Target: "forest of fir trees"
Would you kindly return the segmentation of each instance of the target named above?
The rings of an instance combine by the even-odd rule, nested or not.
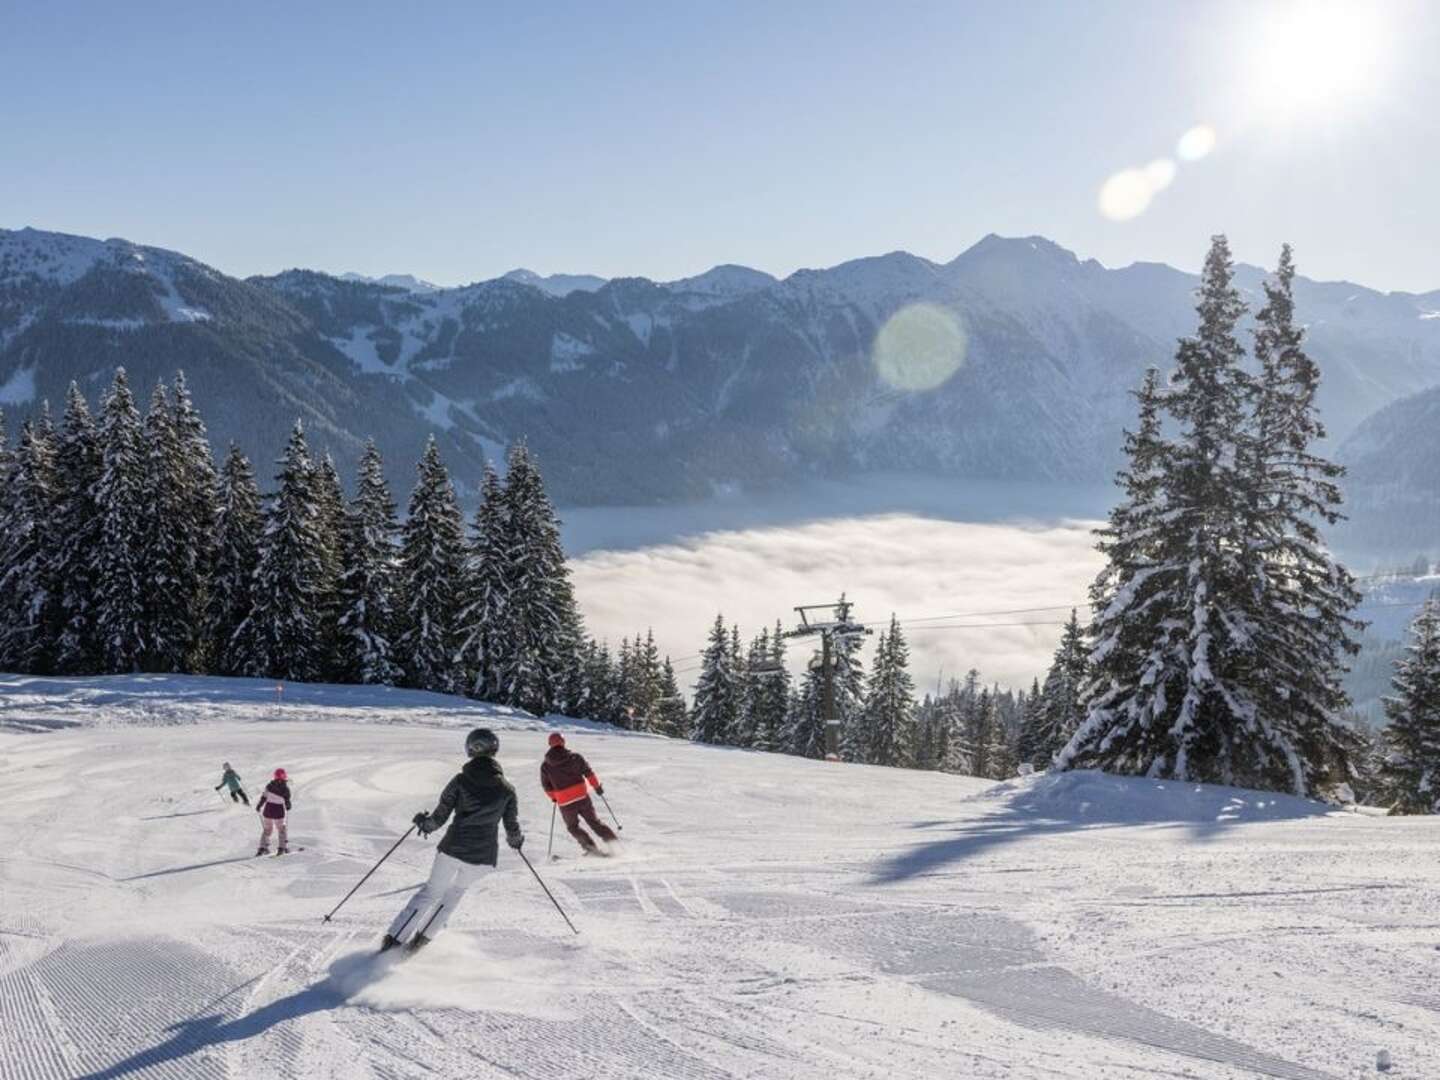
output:
[[[672,674],[649,639],[633,660],[627,643],[617,672],[602,647],[584,637],[556,520],[537,465],[522,443],[508,450],[504,479],[487,469],[476,514],[467,528],[434,440],[426,444],[402,523],[375,445],[366,445],[350,500],[329,456],[315,456],[298,421],[279,457],[272,491],[262,496],[251,464],[233,445],[217,470],[203,423],[182,376],[155,387],[143,415],[121,369],[93,415],[87,398],[72,384],[57,428],[46,403],[22,424],[14,444],[0,431],[0,670],[38,674],[188,673],[392,685],[465,695],[534,712],[610,713],[620,723],[637,714],[618,705],[634,667],[660,671],[654,715],[667,717],[681,699]],[[684,719],[670,719],[674,733],[684,730]]]

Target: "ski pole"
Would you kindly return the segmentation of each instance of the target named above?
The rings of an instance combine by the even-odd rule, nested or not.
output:
[[[549,841],[547,847],[547,858],[553,858],[553,845],[554,831],[556,812],[558,804],[552,802],[552,818],[549,833]]]
[[[568,925],[574,934],[578,935],[578,930],[563,909],[529,860],[523,853],[522,849],[516,848],[516,853],[521,857],[539,884]]]
[[[619,821],[605,796],[601,792],[597,792],[602,800],[615,823],[619,831],[623,831],[623,826]]]
[[[373,874],[394,852],[400,845],[418,826],[412,825],[346,895],[331,912],[323,917],[322,922],[329,922],[333,916],[339,909]]]

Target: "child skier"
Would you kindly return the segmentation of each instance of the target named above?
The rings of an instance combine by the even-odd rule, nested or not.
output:
[[[269,838],[273,829],[279,832],[277,854],[282,855],[288,853],[287,838],[287,815],[291,808],[291,793],[288,786],[286,769],[278,768],[274,772],[273,777],[257,800],[256,809],[262,816],[262,832],[256,856],[268,854]]]
[[[587,784],[599,794],[603,794],[603,787],[583,756],[567,749],[563,735],[557,732],[549,736],[549,748],[542,763],[540,772],[542,787],[559,809],[567,829],[587,854],[606,854],[580,824],[582,818],[598,836],[609,845],[618,839],[615,833],[599,819],[588,793]]]
[[[242,802],[249,807],[249,800],[241,785],[238,775],[228,761],[223,763],[223,771],[220,784],[216,785],[215,790],[218,792],[222,786],[228,786],[230,796],[233,802]]]
[[[503,820],[509,846],[520,851],[524,838],[518,824],[517,794],[494,757],[499,747],[498,739],[490,729],[476,728],[464,740],[468,759],[459,773],[446,784],[432,813],[418,812],[412,820],[423,836],[441,827],[454,812],[455,818],[438,846],[429,880],[417,891],[395,917],[383,939],[380,952],[408,941],[412,951],[422,948],[444,928],[469,887],[481,877],[487,867],[496,867],[498,854],[497,825]]]

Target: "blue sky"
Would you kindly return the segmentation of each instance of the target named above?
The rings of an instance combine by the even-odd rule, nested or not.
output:
[[[0,7],[0,227],[33,226],[172,246],[237,275],[299,266],[370,273],[409,272],[447,284],[486,278],[512,268],[671,278],[736,261],[781,274],[899,248],[946,261],[988,232],[1044,235],[1111,266],[1142,259],[1196,267],[1212,232],[1227,231],[1241,259],[1271,263],[1282,239],[1295,243],[1302,273],[1406,290],[1440,289],[1440,203],[1433,188],[1440,156],[1440,7],[1397,0],[1329,14],[1264,2],[567,4],[46,4],[21,1]],[[1178,136],[1199,123],[1214,126],[1215,151],[1180,168],[1143,214],[1109,221],[1097,207],[1099,189],[1114,172],[1174,156]],[[1297,54],[1288,27],[1335,26]],[[1277,108],[1274,71],[1288,72]]]

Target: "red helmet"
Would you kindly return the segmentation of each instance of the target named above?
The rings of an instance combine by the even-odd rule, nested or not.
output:
[[[549,735],[548,744],[551,748],[565,746],[565,740],[563,735],[557,731]]]
[[[283,781],[287,780],[287,774],[285,768],[276,768],[272,777],[277,780]]]

